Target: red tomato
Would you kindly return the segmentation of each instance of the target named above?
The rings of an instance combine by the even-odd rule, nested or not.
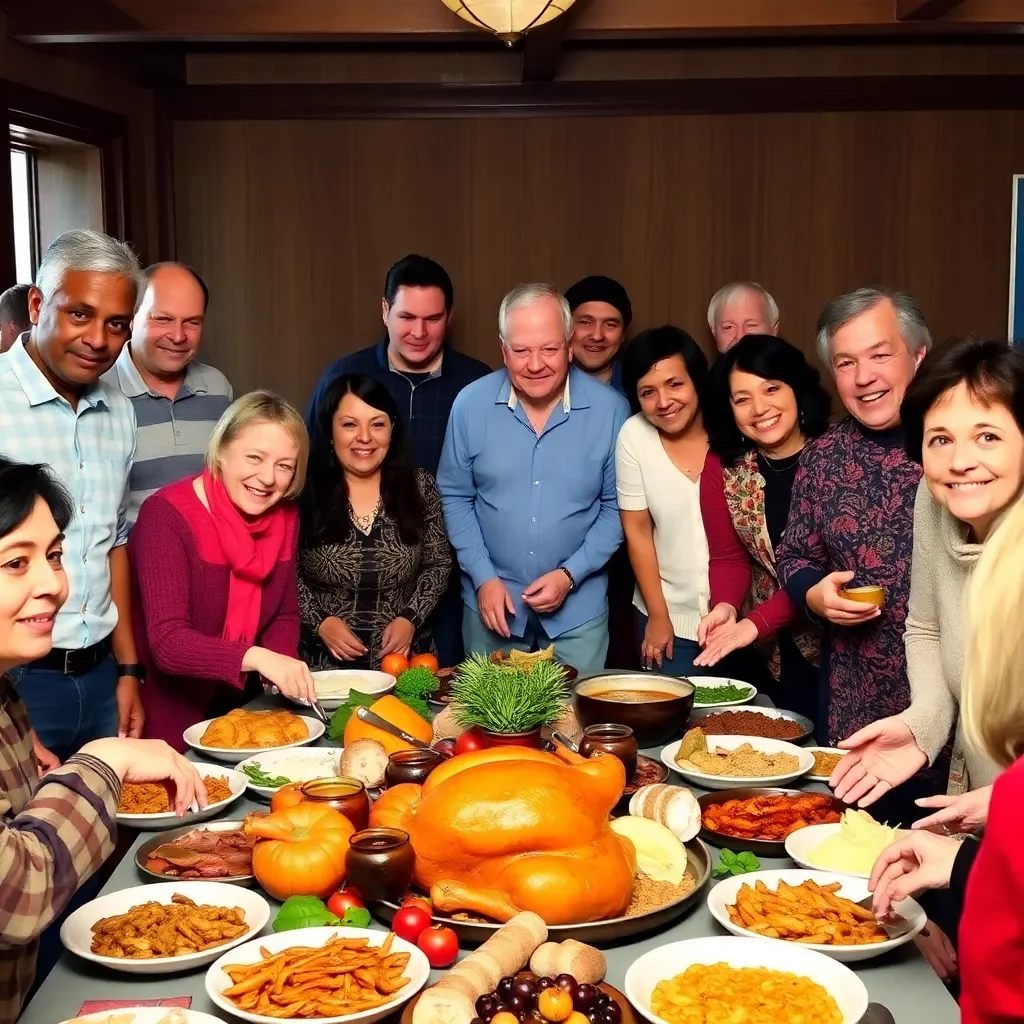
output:
[[[407,896],[402,903],[402,907],[415,907],[423,910],[429,916],[432,912],[432,907],[429,900],[423,897]]]
[[[455,746],[455,754],[458,755],[475,751],[485,749],[487,745],[485,737],[480,729],[473,727],[460,735],[457,740]]]
[[[431,921],[430,914],[418,906],[407,906],[398,910],[392,921],[392,929],[397,936],[410,942],[415,943],[423,932],[430,927]]]
[[[426,956],[431,968],[447,968],[455,962],[459,949],[457,936],[453,930],[445,926],[434,926],[423,931],[415,943]]]
[[[270,802],[271,813],[294,806],[305,801],[305,796],[301,791],[305,783],[289,783],[276,790]]]
[[[397,678],[403,672],[410,667],[409,661],[404,655],[394,653],[386,655],[382,660],[380,670]]]
[[[329,911],[339,918],[343,918],[347,910],[351,908],[363,908],[365,904],[355,891],[349,887],[345,886],[333,894],[327,901],[327,907]]]
[[[427,653],[413,656],[409,663],[411,668],[423,667],[436,674],[439,668],[439,664],[437,658],[432,654]]]
[[[456,743],[454,739],[444,739],[436,741],[433,745],[433,749],[441,753],[446,757],[450,757],[454,755],[455,751]]]

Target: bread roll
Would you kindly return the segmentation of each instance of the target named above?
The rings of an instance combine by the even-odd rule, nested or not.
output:
[[[697,835],[701,827],[701,809],[692,792],[684,787],[661,783],[640,787],[630,799],[629,808],[630,814],[651,819],[665,825],[681,842],[687,842]]]
[[[607,964],[605,956],[600,950],[570,938],[559,943],[549,942],[544,943],[537,948],[530,960],[530,970],[539,977],[555,977],[560,974],[570,974],[580,983],[596,984],[605,978]]]

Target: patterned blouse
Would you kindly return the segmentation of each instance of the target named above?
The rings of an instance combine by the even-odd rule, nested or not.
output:
[[[394,519],[382,510],[377,515],[367,535],[353,525],[343,542],[312,546],[299,542],[299,599],[301,620],[300,655],[314,671],[341,668],[379,668],[382,637],[388,625],[397,617],[409,618],[416,630],[412,650],[422,652],[434,649],[430,617],[447,588],[453,564],[439,494],[432,476],[421,468],[415,472],[426,510],[420,542],[410,546],[401,539]],[[369,650],[363,660],[342,663],[332,656],[316,631],[323,619],[338,616]]]

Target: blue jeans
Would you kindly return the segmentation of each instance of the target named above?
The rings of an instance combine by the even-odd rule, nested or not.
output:
[[[662,667],[653,666],[653,670],[672,677],[695,676],[725,677],[751,683],[761,689],[763,685],[761,675],[753,661],[756,656],[754,652],[743,649],[732,652],[712,667],[697,667],[692,663],[703,650],[696,640],[676,637],[673,641],[673,655],[671,659],[664,658]],[[648,618],[636,610],[638,644],[642,645]]]
[[[506,638],[484,626],[477,611],[464,604],[463,609],[463,637],[466,653],[489,654],[498,649],[508,652],[512,648],[528,652],[545,648],[553,642],[558,660],[577,669],[580,675],[604,670],[609,641],[607,610],[601,615],[565,633],[553,638],[548,636],[535,613],[529,613],[524,636]]]
[[[118,714],[116,700],[116,665],[112,656],[108,656],[89,672],[78,676],[69,676],[53,670],[24,666],[11,672],[18,691],[27,708],[30,722],[42,744],[63,761],[90,740],[117,736]]]

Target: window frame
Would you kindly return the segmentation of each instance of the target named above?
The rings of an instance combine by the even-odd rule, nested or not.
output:
[[[41,250],[39,224],[39,205],[36,148],[11,133],[9,139],[9,150],[23,152],[26,158],[26,179],[29,231],[29,260],[31,276],[30,284],[35,278],[41,257]],[[13,189],[11,199],[13,209]]]

